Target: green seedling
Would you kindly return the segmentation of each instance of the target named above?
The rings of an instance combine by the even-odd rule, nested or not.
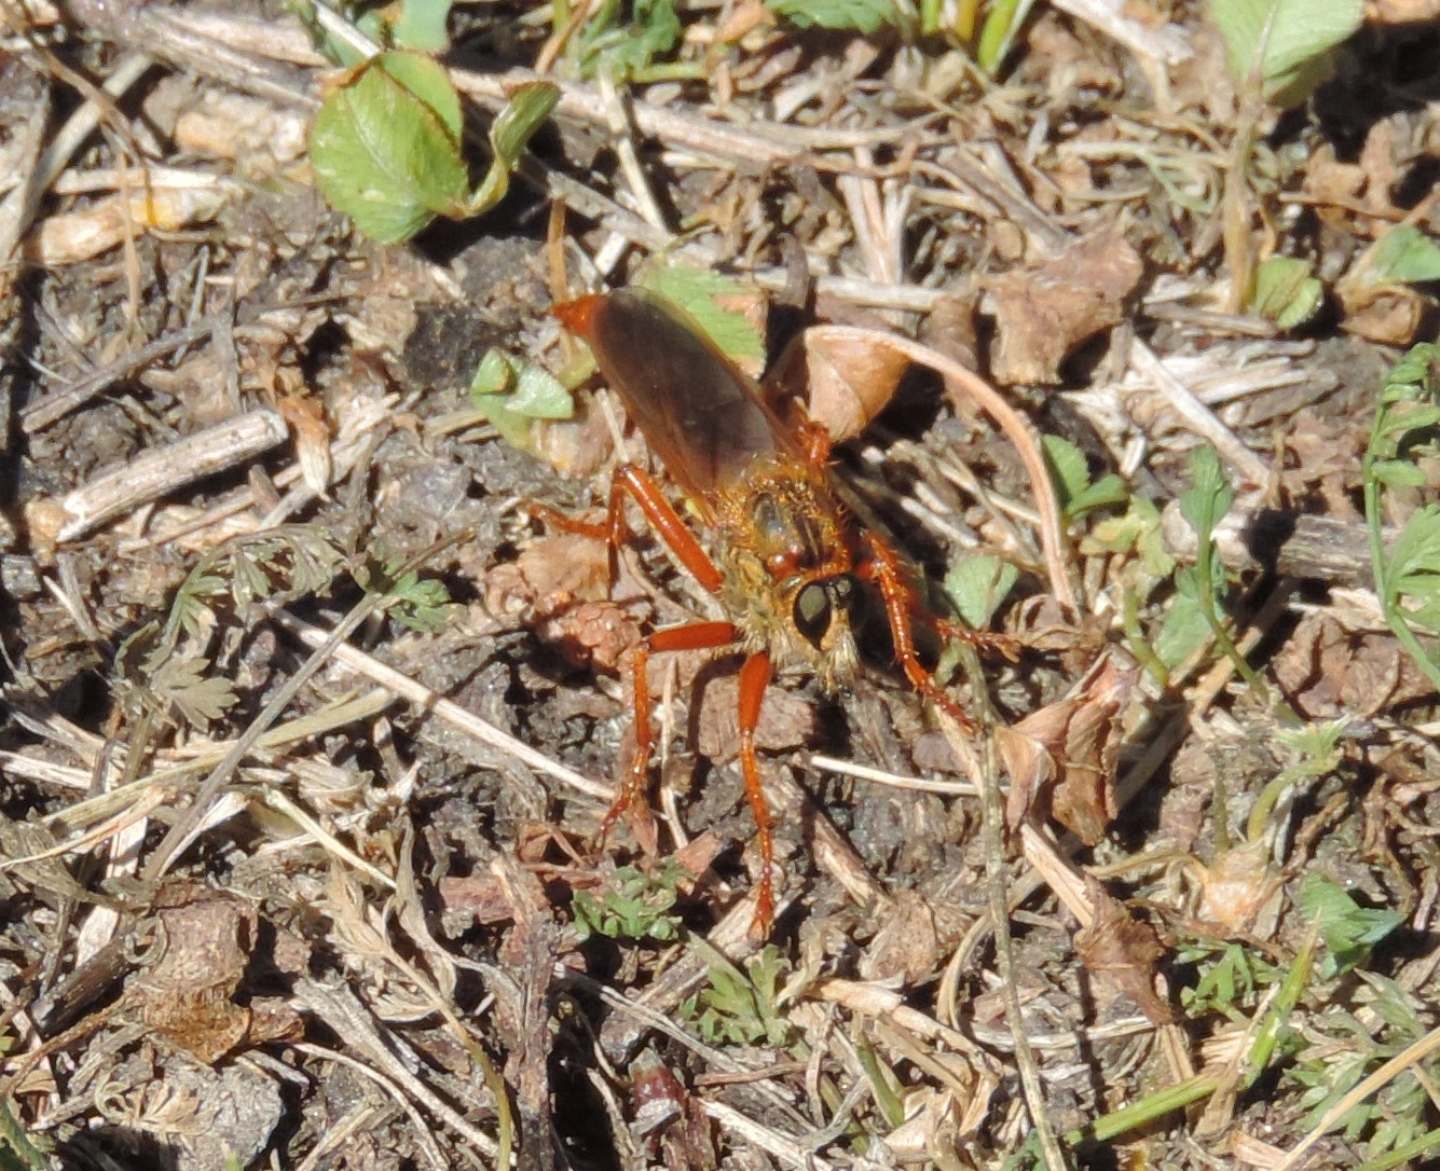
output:
[[[673,860],[668,862],[657,871],[649,874],[630,866],[618,869],[607,883],[599,896],[583,890],[577,890],[573,896],[574,925],[581,941],[597,935],[613,939],[672,941],[679,936],[680,919],[671,912],[677,898],[676,888],[681,872]]]
[[[459,98],[445,69],[433,59],[413,52],[390,50],[352,69],[328,94],[310,129],[310,158],[321,190],[332,207],[350,216],[361,231],[383,244],[409,240],[438,216],[459,220],[482,214],[501,202],[525,145],[548,116],[560,93],[554,85],[537,81],[517,88],[490,128],[491,165],[477,189],[470,191],[469,169],[461,150],[463,126]]]
[[[1388,626],[1419,668],[1440,689],[1440,666],[1420,642],[1417,631],[1440,632],[1440,506],[1428,503],[1412,513],[1398,537],[1386,549],[1383,530],[1382,496],[1392,491],[1420,489],[1428,482],[1417,460],[1437,453],[1436,428],[1440,421],[1440,345],[1426,343],[1413,347],[1390,373],[1382,389],[1362,465],[1364,501],[1377,597]]]
[[[709,970],[709,986],[680,1004],[680,1013],[684,1019],[692,1021],[702,1038],[713,1044],[785,1046],[791,1038],[791,1025],[778,1013],[776,1005],[781,980],[789,966],[777,948],[770,945],[748,961],[744,973],[718,955]]]

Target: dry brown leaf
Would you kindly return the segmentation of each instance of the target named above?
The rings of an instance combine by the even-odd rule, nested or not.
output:
[[[1347,711],[1366,718],[1392,707],[1426,697],[1434,690],[1390,633],[1349,631],[1330,614],[1315,612],[1306,616],[1276,657],[1274,667],[1277,680],[1305,717],[1331,718]]]
[[[1169,1007],[1155,992],[1155,966],[1166,950],[1154,928],[1133,918],[1122,903],[1108,894],[1097,880],[1087,877],[1087,888],[1095,913],[1094,922],[1075,936],[1077,953],[1088,970],[1130,998],[1145,1016],[1156,1025],[1168,1023],[1171,1018]]]
[[[1013,829],[1027,815],[1048,805],[1055,818],[1091,846],[1099,842],[1118,811],[1113,785],[1120,744],[1120,717],[1127,705],[1138,674],[1133,666],[1121,668],[1114,655],[1104,657],[1081,684],[1074,695],[1036,711],[1010,729],[1002,729],[996,739],[1013,784],[1007,806],[1007,821]]]
[[[132,995],[138,997],[140,1016],[146,1025],[205,1064],[213,1064],[242,1045],[300,1035],[299,1017],[276,999],[240,1004],[234,998],[256,943],[257,916],[253,908],[239,898],[192,883],[179,883],[170,885],[156,901],[155,914],[158,958],[132,986]]]
[[[483,590],[485,609],[497,616],[529,618],[550,616],[581,602],[606,601],[610,592],[609,554],[605,542],[576,534],[562,533],[540,538],[526,547],[516,560],[498,565],[486,575]]]
[[[699,700],[699,711],[696,720],[696,747],[703,756],[715,760],[730,760],[738,751],[738,678],[733,673],[704,680]],[[816,732],[816,717],[814,704],[794,692],[781,687],[769,687],[765,694],[755,735],[757,746],[770,752],[800,747],[810,742]]]
[[[893,1156],[912,1156],[916,1161],[933,1159],[937,1148],[944,1150],[953,1148],[958,1134],[956,1099],[953,1090],[921,1086],[906,1094],[903,1104],[904,1122],[885,1136],[885,1149]],[[952,1165],[963,1166],[958,1160]]]
[[[471,916],[474,923],[486,926],[509,921],[513,914],[513,909],[499,880],[492,874],[485,872],[462,876],[448,876],[440,878],[437,887],[444,913]]]
[[[862,980],[885,982],[898,977],[902,987],[913,987],[932,975],[939,966],[941,947],[933,910],[926,900],[912,890],[899,890],[884,909],[882,926],[861,957],[859,969]]]
[[[840,443],[861,433],[888,404],[911,361],[896,350],[858,337],[847,327],[822,326],[808,328],[789,345],[777,364],[771,380],[782,396],[804,403],[807,418],[823,426],[833,442]]]
[[[563,609],[537,623],[534,628],[537,635],[561,653],[568,663],[578,668],[591,668],[612,673],[619,672],[625,660],[643,638],[641,624],[623,605],[608,601],[582,602]]]
[[[701,1104],[655,1053],[647,1050],[633,1062],[630,1085],[631,1129],[635,1137],[643,1142],[652,1159],[657,1159],[663,1166],[683,1171],[710,1171],[717,1166],[716,1153],[711,1139],[709,1122]]]
[[[321,403],[312,398],[297,394],[284,396],[277,400],[276,407],[291,429],[302,477],[307,487],[319,498],[326,499],[332,468],[330,432]]]
[[[1341,323],[1344,330],[1378,343],[1401,346],[1410,344],[1416,337],[1430,304],[1427,298],[1415,290],[1403,285],[1366,286],[1342,280],[1336,284],[1336,292],[1345,315]]]
[[[1116,229],[1081,241],[1039,267],[1009,272],[987,282],[997,324],[997,340],[991,355],[992,374],[1000,384],[1030,383],[1053,384],[1060,380],[1060,367],[1067,355],[1081,342],[1122,320],[1124,300],[1137,285],[1143,270],[1140,257]]]
[[[537,420],[531,432],[534,454],[548,463],[564,477],[577,480],[587,479],[597,474],[610,458],[613,451],[613,441],[603,413],[589,396],[581,396],[577,401],[574,417],[563,420]]]

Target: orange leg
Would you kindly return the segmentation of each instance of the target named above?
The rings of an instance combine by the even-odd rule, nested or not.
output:
[[[752,937],[762,940],[768,935],[773,922],[775,905],[772,880],[773,846],[773,822],[764,793],[756,752],[755,734],[764,695],[771,677],[771,663],[768,653],[759,652],[749,656],[742,667],[739,680],[738,719],[740,743],[739,755],[746,794],[757,828],[757,836],[761,857],[761,873],[756,895],[756,907],[750,930]]]
[[[632,654],[634,753],[612,804],[601,823],[598,838],[602,842],[614,822],[628,810],[641,803],[654,740],[647,670],[648,659],[652,654],[722,647],[735,642],[740,634],[732,623],[720,621],[694,623],[653,633],[640,642]]]
[[[938,686],[919,660],[915,647],[911,624],[918,601],[914,590],[907,580],[900,558],[889,545],[873,533],[866,533],[863,538],[870,551],[870,559],[857,567],[857,575],[875,582],[879,588],[897,658],[913,688],[952,717],[966,733],[973,734],[978,728],[954,699]]]
[[[624,499],[627,494],[635,501],[651,526],[696,580],[709,592],[717,593],[723,584],[723,576],[649,474],[638,466],[626,463],[617,468],[612,480],[605,520],[598,524],[578,521],[544,505],[530,505],[532,514],[553,527],[607,542],[612,550],[617,549],[625,537]]]
[[[974,630],[964,624],[929,613],[925,608],[921,607],[917,616],[943,638],[956,640],[968,644],[980,652],[997,652],[1013,663],[1019,662],[1021,643],[1014,637],[1003,633]]]

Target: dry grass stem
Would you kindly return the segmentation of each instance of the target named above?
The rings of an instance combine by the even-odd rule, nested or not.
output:
[[[106,522],[203,478],[245,464],[284,441],[288,433],[284,420],[274,410],[258,409],[191,435],[162,448],[154,449],[68,493],[59,503],[66,519],[55,538],[66,543],[80,538]]]

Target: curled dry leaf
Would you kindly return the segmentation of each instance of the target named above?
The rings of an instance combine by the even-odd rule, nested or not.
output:
[[[1341,326],[1347,331],[1377,343],[1400,346],[1408,345],[1415,339],[1430,305],[1429,299],[1408,286],[1396,284],[1370,286],[1342,280],[1334,287],[1345,315]]]
[[[882,926],[863,954],[858,968],[862,979],[869,981],[887,981],[898,976],[902,987],[913,987],[934,973],[940,962],[941,946],[934,913],[928,902],[913,890],[899,890],[884,908]]]
[[[24,250],[26,259],[41,265],[71,264],[95,258],[117,246],[129,235],[137,235],[148,229],[172,231],[215,219],[228,199],[228,190],[218,184],[210,187],[142,190],[108,197],[81,211],[59,214],[47,218],[27,241]]]
[[[1268,938],[1276,925],[1277,900],[1281,889],[1281,879],[1269,866],[1267,845],[1257,842],[1235,847],[1220,854],[1209,867],[1202,867],[1199,872],[1201,895],[1195,916],[1203,923],[1217,929],[1224,936],[1244,936],[1262,939]]]
[[[903,1106],[905,1122],[885,1136],[885,1149],[894,1156],[909,1156],[917,1160],[933,1158],[937,1150],[953,1149],[958,1135],[956,1096],[953,1090],[922,1087],[906,1094]]]
[[[988,282],[991,305],[997,321],[997,341],[990,359],[995,379],[1002,384],[1027,383],[1053,384],[1060,380],[1059,370],[1064,359],[1079,343],[1122,320],[1124,299],[1133,291],[1143,272],[1140,257],[1116,229],[1080,241],[1039,267],[1006,273]]]
[[[633,1062],[631,1077],[632,1134],[643,1142],[652,1158],[658,1157],[662,1165],[682,1171],[711,1171],[717,1163],[708,1120],[701,1104],[656,1054],[647,1050]]]
[[[1166,950],[1154,928],[1133,918],[1123,904],[1108,894],[1097,880],[1087,877],[1088,892],[1096,913],[1093,923],[1079,932],[1075,939],[1078,954],[1087,969],[1130,998],[1147,1018],[1156,1025],[1168,1023],[1172,1017],[1169,1008],[1155,992],[1155,966]]]
[[[535,627],[537,635],[560,651],[567,661],[578,668],[593,668],[607,672],[618,672],[629,652],[635,648],[642,636],[640,623],[623,607],[611,601],[578,603],[538,622]]]
[[[804,331],[786,348],[770,380],[780,397],[804,403],[807,417],[825,428],[833,442],[840,443],[861,433],[890,401],[911,359],[891,347],[883,346],[847,327],[815,326]]]
[[[1093,613],[1076,613],[1074,608],[1063,603],[1052,594],[1040,594],[1024,599],[1006,612],[1005,623],[1006,630],[1018,644],[1031,650],[1058,655],[1060,669],[1069,677],[1082,676],[1097,660],[1109,644],[1107,620]]]
[[[616,672],[642,636],[640,621],[626,606],[611,599],[609,556],[605,543],[585,536],[564,533],[542,538],[527,546],[516,560],[496,566],[485,576],[484,605],[491,614],[533,624],[536,634],[561,652],[573,665]]]
[[[242,1005],[234,999],[256,944],[257,918],[255,910],[238,898],[191,883],[177,883],[162,893],[156,904],[157,939],[164,940],[155,963],[132,985],[132,994],[138,998],[141,1018],[148,1027],[209,1066],[239,1047],[300,1036],[300,1018],[281,1000],[258,997]]]
[[[532,434],[534,454],[548,463],[564,477],[577,480],[588,479],[598,473],[611,457],[613,450],[611,434],[603,414],[591,396],[577,396],[574,416],[569,419],[535,421]]]
[[[1330,613],[1314,612],[1305,617],[1275,659],[1275,677],[1302,713],[1311,718],[1329,718],[1348,711],[1367,718],[1400,704],[1412,703],[1434,693],[1431,685],[1395,640],[1387,633],[1350,631]]]
[[[300,395],[288,395],[279,399],[276,404],[278,410],[291,428],[302,476],[307,487],[319,498],[325,499],[332,470],[330,431],[325,419],[323,407],[317,400]]]
[[[1121,737],[1120,719],[1138,677],[1135,665],[1121,667],[1114,652],[1101,659],[1070,697],[1036,711],[1013,727],[997,729],[997,742],[1012,783],[1005,814],[1012,830],[1029,814],[1041,812],[1047,803],[1054,817],[1089,845],[1097,844],[1117,812],[1114,783]]]

